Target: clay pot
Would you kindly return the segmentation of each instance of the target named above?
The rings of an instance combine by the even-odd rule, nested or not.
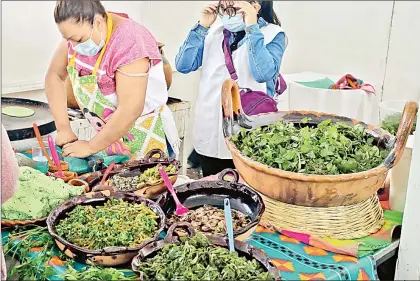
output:
[[[68,171],[69,169],[69,164],[65,161],[60,161],[60,163],[62,171]],[[51,165],[50,163],[49,167],[49,171],[53,173],[58,171],[57,167],[55,165]]]
[[[85,188],[85,192],[88,193],[89,191],[89,187],[88,183],[80,179],[74,178],[68,181],[69,186],[70,185],[78,187],[79,186],[83,186]]]
[[[164,72],[168,91],[172,83],[172,68],[164,53],[163,48],[165,45],[164,43],[158,42],[158,47],[161,54],[164,66]]]
[[[414,102],[407,102],[404,111],[400,126],[396,137],[383,130],[378,126],[367,124],[357,120],[332,114],[308,111],[291,111],[261,114],[249,117],[243,113],[238,84],[234,81],[229,79],[224,82],[222,89],[223,130],[227,146],[232,154],[233,161],[237,170],[246,183],[254,189],[272,199],[288,204],[311,207],[329,207],[346,206],[362,202],[377,193],[378,189],[382,188],[389,170],[396,165],[402,156],[418,110],[418,104]],[[314,126],[329,118],[334,122],[342,122],[351,126],[358,124],[362,125],[366,130],[367,134],[374,138],[380,147],[392,147],[388,156],[380,166],[363,172],[349,174],[331,175],[320,175],[296,173],[270,167],[245,156],[232,142],[231,137],[239,133],[241,128],[255,128],[275,123],[283,120],[297,125],[306,117],[312,118],[308,123]]]
[[[68,182],[71,180],[76,178],[77,177],[77,173],[73,172],[65,171],[63,171],[64,177],[59,176],[58,173],[60,172],[54,172],[53,175],[54,177],[62,179],[63,181],[67,183]]]

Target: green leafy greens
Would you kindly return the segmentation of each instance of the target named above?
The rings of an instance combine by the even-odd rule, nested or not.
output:
[[[387,131],[393,135],[396,135],[402,118],[402,114],[400,113],[394,113],[396,114],[391,114],[385,117],[381,123],[381,128]],[[416,129],[416,118],[414,121],[413,127],[411,131],[411,134],[413,134]]]
[[[46,227],[35,226],[35,227],[28,229],[19,229],[16,231],[9,234],[7,243],[4,246],[4,254],[9,255],[13,258],[19,258],[20,264],[8,269],[8,279],[13,278],[13,280],[34,280],[48,280],[54,273],[53,267],[48,264],[51,259],[56,256],[63,260],[67,259],[64,255],[55,251],[55,243],[51,238]],[[30,253],[36,253],[31,258]],[[36,252],[30,252],[32,251],[36,249]]]
[[[130,270],[124,270],[120,269],[106,268],[95,266],[86,267],[79,273],[73,266],[73,261],[62,253],[58,251],[52,238],[49,234],[46,227],[35,226],[28,229],[22,228],[18,228],[7,237],[7,241],[4,246],[4,253],[18,259],[21,263],[8,269],[8,280],[40,280],[45,281],[50,280],[52,276],[57,275],[53,265],[62,266],[66,266],[67,270],[62,274],[57,277],[67,280],[136,280],[139,278]],[[30,256],[31,252],[35,256]]]
[[[117,280],[115,281],[122,280],[136,280],[138,279],[136,275],[134,275],[132,271],[128,270],[123,271],[112,268],[105,268],[93,266],[86,268],[82,271],[78,271],[69,265],[65,273],[61,274],[62,275],[58,276],[64,280],[93,280],[91,281],[100,280]],[[129,275],[125,275],[124,272],[130,273]]]
[[[329,119],[319,123],[316,127],[304,126],[310,119],[301,119],[301,126],[295,126],[291,123],[281,122],[247,131],[243,129],[239,134],[232,136],[231,140],[242,153],[254,160],[274,168],[278,168],[286,171],[309,174],[328,175],[333,175],[353,173],[365,171],[379,166],[388,154],[388,150],[379,147],[374,144],[374,138],[367,135],[365,128],[361,125],[350,126],[342,122],[334,123]]]
[[[183,238],[181,245],[168,244],[153,257],[141,262],[136,265],[139,271],[143,274],[144,280],[274,280],[271,274],[264,269],[256,259],[248,260],[244,257],[239,257],[237,252],[231,253],[225,248],[212,246],[204,235],[198,234],[191,238]]]
[[[158,225],[157,221],[158,217],[154,212],[143,203],[138,204],[110,198],[104,205],[94,207],[90,205],[78,205],[71,211],[65,219],[61,220],[55,228],[57,234],[75,245],[89,249],[97,250],[112,246],[131,247],[135,247],[139,246],[146,240],[154,236]]]

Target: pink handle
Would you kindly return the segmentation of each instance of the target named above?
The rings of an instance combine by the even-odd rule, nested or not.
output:
[[[48,143],[53,160],[57,168],[58,172],[58,176],[63,177],[64,177],[64,175],[62,171],[61,165],[57,151],[55,147],[55,144],[53,140],[51,135],[48,135]]]
[[[100,183],[100,185],[105,185],[105,182],[110,172],[111,172],[115,165],[116,164],[114,160],[107,168]]]
[[[161,174],[162,178],[166,185],[169,191],[173,197],[175,202],[177,205],[181,204],[179,200],[178,199],[171,182],[170,181],[163,167],[162,166],[158,166],[159,173]]]

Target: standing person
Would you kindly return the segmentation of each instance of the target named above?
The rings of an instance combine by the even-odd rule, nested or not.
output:
[[[6,130],[2,124],[1,149],[1,203],[3,204],[9,199],[13,196],[17,189],[17,185],[19,174],[19,170],[17,160],[10,141]],[[1,254],[1,280],[6,280],[7,276],[6,264],[3,252]]]
[[[221,92],[222,85],[225,80],[231,78],[225,63],[225,57],[222,46],[225,32],[224,28],[230,32],[229,44],[238,77],[238,83],[241,88],[248,88],[261,91],[272,97],[275,95],[275,85],[279,74],[279,70],[285,48],[285,35],[274,10],[272,1],[221,1],[218,3],[209,5],[202,10],[200,20],[196,26],[191,30],[176,58],[176,67],[179,72],[188,73],[196,70],[201,67],[200,89],[196,105],[194,133],[194,148],[201,156],[201,165],[204,176],[216,174],[226,168],[234,168],[231,154],[225,143],[222,127]],[[222,23],[214,23],[219,15]]]
[[[167,152],[167,141],[170,148],[178,155],[180,142],[171,111],[166,105],[168,95],[162,60],[157,41],[145,27],[137,23],[126,15],[107,12],[99,0],[58,0],[55,8],[54,17],[63,39],[60,43],[51,61],[46,77],[46,92],[49,104],[54,117],[57,129],[56,144],[63,147],[63,156],[83,158],[102,151],[108,155],[128,155],[133,161],[142,158],[150,151],[157,148]],[[89,141],[78,140],[72,131],[67,113],[65,84],[67,77],[70,84],[67,89],[73,92],[76,100],[84,115],[98,133]]]

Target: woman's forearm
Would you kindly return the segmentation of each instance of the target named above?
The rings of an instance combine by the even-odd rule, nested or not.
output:
[[[186,74],[196,70],[202,65],[202,61],[204,48],[204,42],[208,32],[208,29],[200,25],[199,25],[192,30],[191,30],[188,36],[183,45],[180,49],[175,59],[176,69],[180,72]]]
[[[46,94],[51,111],[54,117],[56,127],[58,131],[71,130],[70,123],[68,116],[67,109],[67,95],[65,87],[65,83],[61,77],[57,74],[53,73],[48,73],[46,77],[45,86]]]
[[[108,121],[102,130],[95,135],[89,143],[91,151],[94,154],[105,149],[110,145],[122,138],[132,127],[139,116],[138,110],[131,109],[127,109],[123,107],[119,106]],[[140,112],[143,111],[143,107],[142,107]]]
[[[254,78],[257,82],[262,83],[266,82],[274,78],[279,72],[280,66],[284,52],[285,46],[285,37],[284,33],[280,33],[267,45],[264,44],[264,36],[257,25],[253,25],[247,29],[247,45],[249,53],[249,61]]]

